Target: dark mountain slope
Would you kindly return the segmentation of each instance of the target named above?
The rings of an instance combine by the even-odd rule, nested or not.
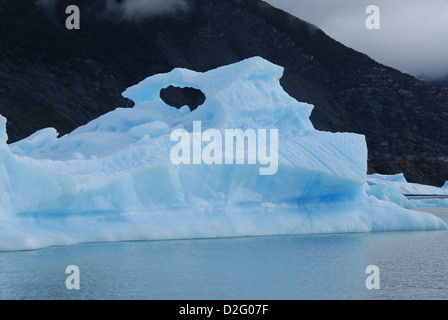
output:
[[[369,149],[369,172],[391,173],[404,172],[409,181],[440,185],[448,178],[448,90],[384,66],[328,37],[315,27],[259,0],[191,0],[189,10],[181,15],[152,18],[136,24],[123,22],[117,17],[103,15],[104,1],[76,1],[60,0],[53,13],[37,10],[32,0],[12,1],[0,0],[0,113],[7,117],[10,141],[20,139],[43,127],[52,126],[63,134],[116,107],[132,105],[120,96],[124,89],[155,73],[170,71],[174,67],[183,67],[203,71],[258,55],[286,68],[281,84],[292,97],[316,105],[311,119],[318,130],[357,132],[366,135]],[[67,30],[65,26],[65,8],[70,4],[77,4],[81,11],[81,30]]]
[[[444,87],[448,87],[448,76],[444,77],[446,78],[441,78],[434,80],[430,81],[440,86]]]

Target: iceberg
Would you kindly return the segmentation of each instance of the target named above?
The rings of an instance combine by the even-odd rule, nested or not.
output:
[[[403,208],[410,209],[416,209],[417,205],[410,200],[407,199],[407,197],[400,193],[393,187],[389,185],[385,184],[377,184],[379,185],[374,185],[369,188],[366,191],[368,195],[371,195],[381,200],[388,201],[396,204]]]
[[[403,173],[399,173],[401,174],[391,175],[373,174],[367,176],[367,183],[370,185],[385,185],[389,186],[394,189],[401,194],[406,195],[414,195],[431,196],[433,195],[448,196],[448,189],[444,188],[414,183],[409,183],[404,177]]]
[[[369,195],[373,195],[379,199],[393,202],[405,208],[412,209],[426,207],[448,207],[448,189],[444,186],[441,188],[433,186],[414,183],[409,183],[401,172],[400,174],[392,175],[373,174],[367,176],[367,182],[369,186],[367,192]]]
[[[313,106],[296,101],[285,92],[280,84],[283,68],[259,57],[252,58],[202,73],[179,68],[165,74],[154,75],[127,89],[122,95],[136,102],[134,108],[118,108],[61,137],[51,128],[42,130],[19,142],[7,144],[6,119],[0,116],[0,250],[34,249],[55,245],[66,245],[84,242],[204,238],[298,234],[411,230],[440,230],[448,228],[442,220],[431,214],[409,210],[367,194],[367,149],[364,136],[350,133],[335,133],[316,131],[309,119]],[[192,112],[187,106],[177,109],[163,103],[159,91],[169,86],[190,87],[203,91],[206,101]],[[192,155],[196,147],[214,157],[215,162],[205,164],[200,159],[189,164],[172,162],[174,132],[180,132],[192,142]],[[217,137],[226,135],[228,129],[243,132],[242,146],[247,148],[234,159],[229,159],[229,154],[219,154]],[[260,174],[260,168],[266,168],[267,153],[276,164],[276,171],[268,175]],[[258,130],[256,149],[249,147],[250,130]],[[208,139],[194,131],[200,122],[202,132],[210,133]],[[275,142],[267,136],[268,131],[278,133]],[[235,136],[236,152],[238,142]]]

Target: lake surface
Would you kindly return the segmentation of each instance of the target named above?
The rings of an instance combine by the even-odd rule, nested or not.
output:
[[[98,243],[89,243],[71,246],[55,247],[32,251],[0,252],[0,299],[210,299],[295,299],[448,299],[448,231],[424,232],[359,233],[353,234],[308,235],[192,240]],[[68,265],[78,265],[80,273],[80,290],[67,290],[65,282],[68,276],[65,272]],[[376,265],[380,271],[380,289],[367,290],[366,285],[366,268],[370,265]],[[448,222],[448,210],[433,208],[433,212]]]

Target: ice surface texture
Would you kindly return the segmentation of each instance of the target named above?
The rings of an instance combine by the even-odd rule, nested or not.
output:
[[[424,195],[429,196],[433,195],[448,196],[448,189],[444,188],[445,187],[440,188],[433,186],[424,185],[415,183],[411,183],[407,182],[407,181],[402,173],[394,175],[389,175],[373,174],[367,176],[367,181],[369,185],[386,185],[394,189],[401,194],[406,195]]]
[[[143,240],[318,233],[446,229],[446,224],[432,214],[410,211],[366,194],[367,151],[364,137],[356,134],[322,132],[315,130],[309,119],[313,106],[297,101],[284,92],[279,82],[284,69],[257,56],[240,62],[203,73],[177,68],[170,73],[155,75],[126,90],[123,95],[136,103],[132,109],[119,108],[58,139],[54,129],[41,130],[27,139],[8,145],[4,118],[0,116],[0,250],[29,249],[91,241]],[[174,144],[170,139],[170,132],[181,127],[192,133],[194,121],[201,121],[203,131],[212,128],[222,132],[226,129],[278,129],[278,171],[274,176],[259,175],[259,165],[174,165],[170,159],[170,151]],[[170,86],[199,88],[206,96],[206,102],[191,113],[187,106],[177,109],[166,105],[160,98],[160,90]]]
[[[412,209],[420,207],[448,207],[448,190],[445,185],[441,188],[425,185],[407,182],[403,174],[389,175],[373,174],[367,176],[367,182],[369,186],[367,192],[369,195],[373,195],[379,199],[394,202],[402,207]],[[408,199],[403,195],[419,196],[423,196],[418,199],[414,198]]]

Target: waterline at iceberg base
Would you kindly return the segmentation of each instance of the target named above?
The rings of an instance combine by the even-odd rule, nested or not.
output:
[[[313,106],[297,101],[284,92],[279,82],[284,69],[257,56],[240,62],[203,73],[177,68],[170,73],[155,75],[126,90],[123,95],[136,103],[133,108],[118,108],[58,139],[55,129],[44,129],[19,142],[7,145],[6,119],[0,116],[0,250],[36,249],[48,246],[100,241],[148,240],[294,234],[424,230],[438,230],[448,228],[442,220],[430,214],[408,210],[386,201],[382,201],[366,194],[367,151],[365,137],[356,134],[322,132],[315,130],[309,119]],[[169,135],[173,130],[184,129],[193,135],[193,122],[201,121],[202,130],[215,129],[223,133],[227,129],[278,129],[278,169],[275,175],[259,175],[260,165],[246,164],[174,165],[169,156],[173,145]],[[160,90],[170,86],[199,88],[206,97],[205,103],[192,112],[186,106],[178,109],[166,105],[160,98]]]

